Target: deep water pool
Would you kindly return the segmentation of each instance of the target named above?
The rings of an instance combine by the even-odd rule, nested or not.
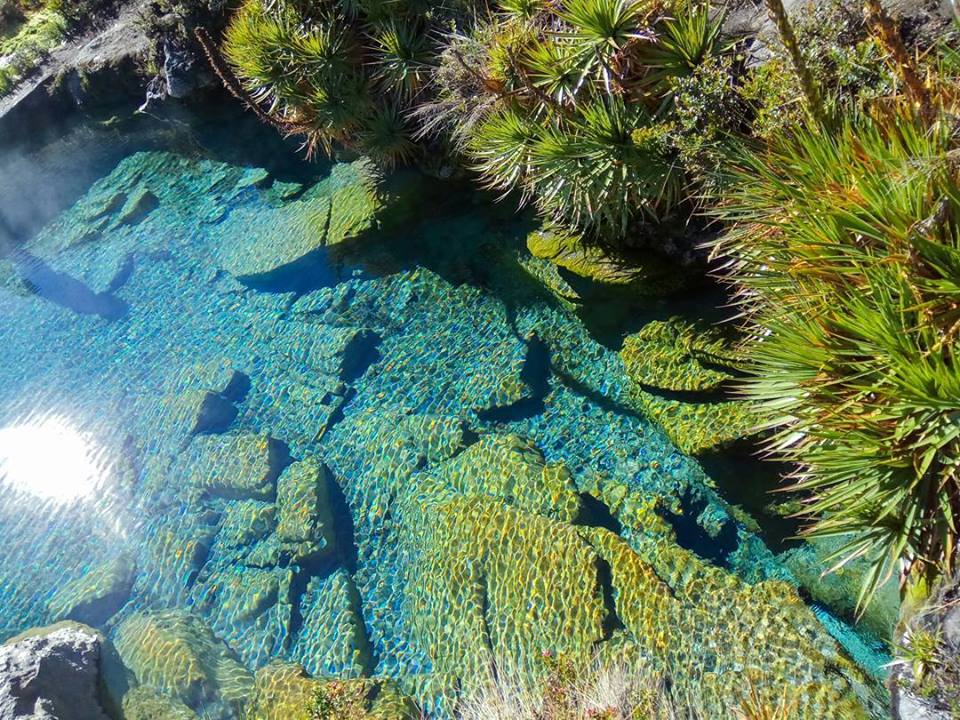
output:
[[[679,687],[697,687],[721,704],[748,679],[775,693],[785,683],[798,688],[809,717],[826,718],[867,697],[884,658],[880,642],[847,622],[851,590],[838,581],[832,601],[809,591],[822,569],[810,548],[775,542],[741,505],[756,465],[730,457],[703,462],[682,453],[643,408],[616,348],[616,318],[666,317],[674,311],[668,300],[609,305],[602,331],[541,281],[551,270],[525,251],[530,219],[448,183],[401,174],[379,187],[364,160],[307,166],[263,151],[290,152],[271,139],[246,154],[184,139],[183,131],[129,137],[98,153],[98,164],[58,179],[53,146],[18,150],[19,198],[0,203],[0,536],[0,642],[30,628],[69,618],[104,630],[126,668],[130,718],[142,702],[212,718],[296,718],[306,677],[387,678],[374,700],[407,695],[437,717],[448,717],[458,690],[478,680],[494,663],[533,676],[547,651],[649,662]]]

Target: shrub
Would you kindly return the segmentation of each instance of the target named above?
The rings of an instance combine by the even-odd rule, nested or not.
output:
[[[960,369],[955,362],[960,325],[960,168],[957,161],[958,141],[947,118],[929,127],[906,108],[889,117],[850,120],[831,133],[817,126],[775,139],[765,151],[744,153],[732,173],[721,215],[734,225],[715,249],[729,259],[724,269],[749,320],[747,356],[753,360],[753,375],[743,390],[764,409],[771,434],[766,447],[772,455],[797,464],[792,487],[807,496],[805,512],[812,520],[808,536],[844,538],[836,562],[862,556],[871,564],[860,602],[893,573],[919,577],[951,571],[956,562],[960,500]]]

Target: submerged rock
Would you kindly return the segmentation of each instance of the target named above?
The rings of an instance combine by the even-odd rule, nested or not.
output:
[[[43,628],[34,629],[0,644],[0,716],[6,720],[108,720],[102,690],[101,664],[104,640],[100,633],[79,623],[65,622]]]
[[[135,563],[127,556],[121,555],[93,568],[80,577],[68,583],[58,590],[48,605],[51,615],[56,618],[73,620],[91,625],[102,625],[121,608],[128,598],[135,578],[136,568]]]
[[[296,273],[297,268],[317,253],[358,235],[371,227],[381,202],[376,190],[376,175],[371,164],[364,159],[352,163],[334,165],[329,177],[304,193],[300,199],[286,204],[269,215],[250,209],[240,208],[231,213],[217,229],[221,238],[218,256],[220,267],[241,281],[256,284],[282,282]]]
[[[334,528],[328,493],[329,476],[326,469],[317,459],[310,458],[292,464],[285,469],[277,482],[277,525],[276,532],[285,552],[289,554],[292,562],[300,562],[332,551],[334,547]]]
[[[229,498],[250,498],[269,499],[274,496],[276,480],[287,461],[285,451],[281,443],[266,435],[241,434],[231,435],[199,436],[192,443],[188,455],[191,468],[191,484],[212,494]]]
[[[124,663],[133,673],[139,683],[163,692],[194,709],[221,701],[237,710],[241,707],[252,684],[252,676],[200,618],[185,611],[164,611],[155,613],[145,612],[133,614],[121,623],[116,630],[116,647]]]
[[[638,294],[655,296],[664,295],[679,291],[687,284],[676,268],[664,261],[649,259],[643,263],[631,262],[613,256],[597,246],[588,244],[580,236],[555,229],[542,229],[530,233],[527,238],[527,247],[534,257],[549,261],[580,277],[605,285],[625,287]]]
[[[185,705],[177,700],[164,695],[146,686],[136,688],[128,692],[123,698],[123,720],[199,720],[198,715]]]
[[[372,670],[372,658],[361,609],[361,600],[353,580],[347,572],[341,569],[327,577],[311,579],[300,601],[302,624],[296,641],[291,650],[290,657],[300,663],[313,675],[354,678],[366,675]]]
[[[255,685],[246,710],[247,717],[263,720],[313,720],[316,716],[313,710],[317,702],[322,703],[326,717],[354,720],[416,720],[421,717],[414,703],[400,693],[391,681],[377,678],[347,679],[312,679],[299,665],[278,661],[268,665],[257,672]]]

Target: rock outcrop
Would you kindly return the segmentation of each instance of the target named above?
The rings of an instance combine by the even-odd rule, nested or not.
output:
[[[12,720],[110,720],[105,708],[110,704],[104,698],[104,674],[102,669],[106,653],[104,637],[97,631],[75,622],[62,622],[48,627],[35,629],[15,637],[0,646],[0,718]]]

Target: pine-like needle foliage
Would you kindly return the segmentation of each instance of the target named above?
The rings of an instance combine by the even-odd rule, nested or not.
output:
[[[506,194],[515,191],[522,200],[534,204],[545,219],[606,243],[623,244],[638,226],[670,218],[688,198],[689,176],[668,136],[675,124],[672,116],[674,84],[728,49],[719,41],[719,17],[712,17],[705,6],[684,4],[671,16],[654,0],[565,0],[555,3],[508,1],[494,8],[493,19],[477,23],[471,32],[451,37],[436,77],[438,98],[420,110],[430,128],[447,128],[486,186]]]
[[[797,464],[793,488],[808,496],[809,536],[845,538],[836,562],[864,556],[873,566],[860,600],[864,602],[891,573],[919,576],[951,572],[956,568],[960,512],[960,222],[960,144],[948,121],[928,126],[905,110],[884,121],[851,121],[830,133],[819,128],[800,131],[759,154],[746,153],[734,172],[722,214],[735,225],[717,249],[730,260],[727,268],[753,332],[747,351],[756,368],[744,391],[765,409],[772,433],[766,447],[772,455]]]
[[[246,0],[234,15],[224,34],[223,55],[248,94],[290,134],[304,137],[308,155],[322,149],[328,152],[338,143],[363,152],[387,167],[411,160],[418,153],[405,117],[429,78],[431,64],[436,61],[435,27],[447,11],[443,5],[415,0],[341,0],[337,2],[312,3],[295,0]]]

